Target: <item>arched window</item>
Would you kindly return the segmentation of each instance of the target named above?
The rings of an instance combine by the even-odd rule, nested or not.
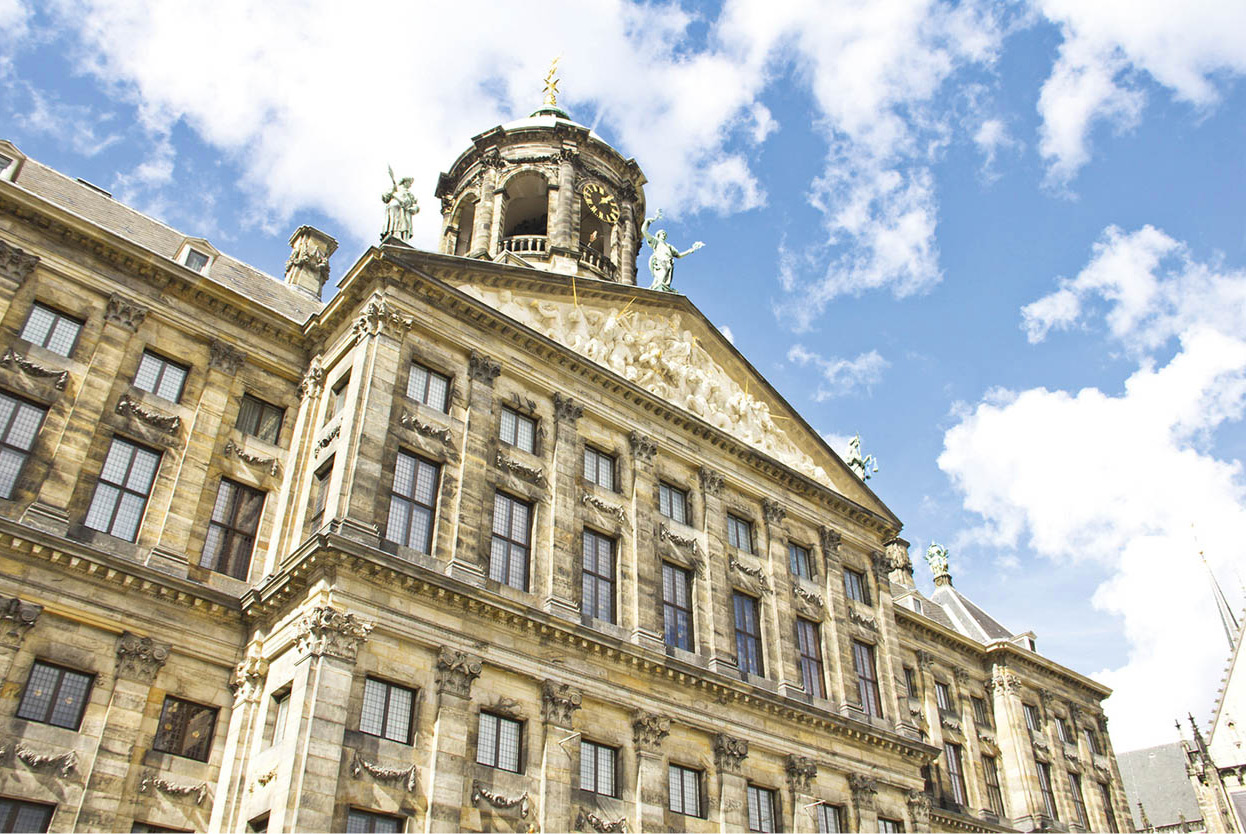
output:
[[[457,232],[454,250],[454,255],[467,255],[471,251],[477,201],[473,199],[466,199],[460,205],[456,224]]]
[[[507,185],[505,192],[507,197],[503,231],[503,249],[517,253],[545,252],[548,229],[548,186],[544,177],[534,172],[526,172],[513,177]]]

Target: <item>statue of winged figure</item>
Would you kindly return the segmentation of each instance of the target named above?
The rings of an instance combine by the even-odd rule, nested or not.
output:
[[[651,235],[648,230],[652,223],[663,218],[660,208],[654,217],[645,219],[641,228],[642,235],[653,250],[649,260],[649,266],[653,279],[650,289],[667,292],[675,292],[672,287],[673,272],[675,259],[684,257],[702,248],[705,244],[700,241],[695,242],[691,248],[682,252],[666,241],[667,235],[665,230],[659,230]]]
[[[382,195],[382,201],[386,206],[386,217],[384,230],[381,234],[381,241],[392,235],[405,242],[409,241],[413,235],[413,216],[419,212],[418,201],[409,189],[413,183],[413,177],[407,177],[397,180],[390,165],[388,171],[391,179],[392,187]]]
[[[926,553],[926,559],[931,569],[932,573],[935,577],[946,576],[949,574],[949,552],[947,548],[932,541]]]

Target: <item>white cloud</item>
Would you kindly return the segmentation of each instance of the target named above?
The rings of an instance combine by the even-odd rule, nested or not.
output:
[[[726,339],[730,343],[734,345],[735,341],[734,333],[730,327],[726,325],[722,325],[717,328]]]
[[[1235,559],[1246,514],[1246,486],[1240,461],[1218,459],[1210,441],[1215,430],[1241,422],[1246,406],[1246,341],[1239,334],[1246,274],[1194,262],[1186,247],[1149,226],[1131,234],[1108,228],[1085,269],[1051,295],[1025,308],[1026,324],[1035,340],[1087,318],[1092,311],[1105,316],[1112,336],[1139,357],[1140,365],[1116,395],[1092,387],[1073,393],[1038,388],[1016,392],[994,391],[947,432],[938,462],[982,524],[968,538],[991,541],[1004,550],[1024,546],[1057,564],[1090,562],[1110,575],[1093,596],[1094,605],[1120,617],[1130,649],[1126,661],[1095,676],[1117,689],[1107,704],[1118,750],[1163,742],[1172,716],[1207,708],[1228,647],[1215,640],[1220,631],[1190,531],[1193,524],[1213,566],[1228,567]],[[1148,353],[1175,338],[1177,354],[1161,367]],[[1049,570],[1049,566],[1030,564],[1028,570]]]
[[[0,78],[8,73],[14,50],[24,41],[28,34],[28,23],[30,16],[30,9],[20,0],[0,0],[0,31],[5,35],[0,41]]]
[[[84,105],[73,105],[62,102],[56,96],[44,93],[28,85],[23,85],[25,94],[29,97],[29,105],[16,115],[15,120],[23,127],[33,132],[44,135],[66,145],[76,153],[86,157],[94,156],[122,139],[119,134],[105,131],[101,137],[98,132],[112,121],[112,114],[98,114],[91,108]]]
[[[853,437],[849,435],[842,435],[831,432],[825,432],[821,434],[822,438],[840,458],[846,461],[848,458],[850,443]]]
[[[814,400],[820,402],[834,397],[846,395],[871,386],[880,380],[883,372],[890,364],[875,349],[851,359],[835,357],[824,358],[798,344],[790,348],[787,355],[788,360],[802,366],[814,365],[822,377],[813,396]]]
[[[1095,123],[1103,121],[1121,130],[1136,125],[1145,101],[1141,76],[1143,72],[1178,98],[1204,110],[1215,105],[1219,97],[1216,82],[1225,76],[1246,74],[1246,4],[1216,0],[1192,0],[1175,3],[1170,0],[1034,0],[1043,14],[1060,28],[1063,40],[1054,66],[1041,91],[1038,107],[1042,120],[1039,149],[1048,166],[1049,182],[1064,186],[1090,158],[1089,137]]]
[[[999,117],[983,118],[973,135],[973,142],[983,157],[983,175],[987,180],[995,179],[998,175],[995,167],[1000,150],[1020,149],[1021,143],[1011,135],[1007,123]]]

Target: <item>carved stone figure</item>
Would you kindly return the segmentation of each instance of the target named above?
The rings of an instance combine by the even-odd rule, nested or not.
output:
[[[847,464],[857,476],[863,480],[869,480],[871,475],[879,472],[876,458],[872,455],[862,456],[860,437],[858,433],[850,440]]]
[[[949,568],[949,552],[947,548],[932,541],[926,553],[926,559],[931,569],[936,584],[947,584],[950,579]]]
[[[391,166],[389,170],[392,187],[382,195],[382,201],[386,206],[385,230],[380,234],[381,241],[392,235],[405,242],[410,240],[413,234],[413,216],[419,212],[418,202],[410,190],[413,181],[413,177],[405,177],[400,180],[395,179]]]
[[[654,280],[649,289],[669,292],[673,292],[672,283],[674,264],[675,259],[684,257],[702,248],[705,243],[696,241],[690,249],[681,252],[667,242],[666,230],[660,230],[651,236],[648,231],[651,224],[663,217],[660,208],[654,217],[645,219],[640,230],[645,240],[653,250],[649,260],[649,267]]]

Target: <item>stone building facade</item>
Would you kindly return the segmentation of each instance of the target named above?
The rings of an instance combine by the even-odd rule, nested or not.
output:
[[[638,167],[554,108],[481,135],[437,185],[445,220],[440,253],[388,240],[361,255],[322,302],[334,240],[307,226],[295,231],[284,281],[271,278],[0,143],[0,716],[0,830],[374,831],[1111,830],[1130,824],[1101,705],[1108,689],[1035,653],[1032,635],[1010,633],[957,592],[944,571],[931,597],[918,592],[900,522],[685,297],[635,286],[645,183]]]

